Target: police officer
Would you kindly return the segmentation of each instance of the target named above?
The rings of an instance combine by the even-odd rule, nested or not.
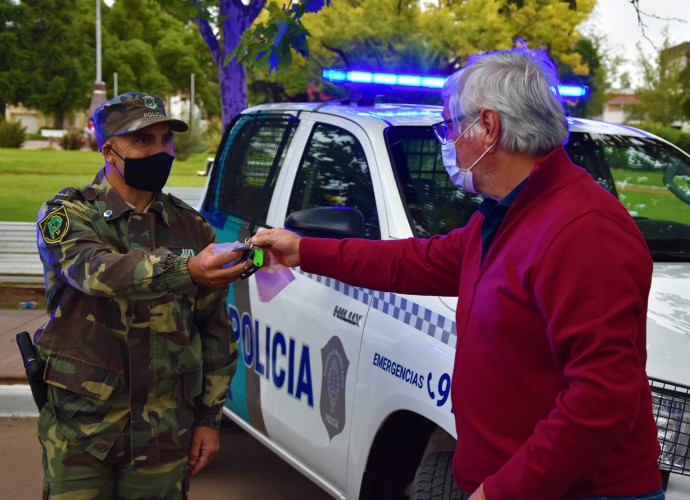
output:
[[[218,451],[222,410],[237,356],[225,306],[226,286],[244,271],[244,264],[223,266],[239,256],[239,251],[216,255],[212,252],[215,236],[209,224],[186,203],[162,191],[174,161],[173,132],[187,131],[187,123],[168,117],[160,97],[141,93],[124,93],[102,104],[93,115],[96,137],[106,164],[86,187],[64,189],[40,208],[37,221],[37,242],[45,273],[48,322],[36,332],[36,343],[45,367],[44,379],[48,387],[48,401],[39,414],[38,431],[43,450],[44,498],[186,498],[190,478],[204,468]]]

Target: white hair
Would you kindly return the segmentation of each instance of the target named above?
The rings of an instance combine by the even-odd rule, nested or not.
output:
[[[558,90],[559,83],[555,68],[545,52],[540,50],[529,51],[525,46],[511,50],[497,51],[472,57],[467,66],[451,75],[443,86],[442,95],[446,102],[452,118],[465,117],[473,119],[484,109],[496,110],[501,117],[502,130],[499,145],[502,149],[512,152],[524,152],[533,155],[545,154],[566,141],[568,134],[568,125]]]

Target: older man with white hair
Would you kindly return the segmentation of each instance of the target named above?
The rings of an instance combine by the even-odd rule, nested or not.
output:
[[[336,240],[301,237],[283,229],[260,231],[250,242],[269,249],[289,266],[300,265],[305,272],[325,275],[358,286],[408,294],[458,296],[456,315],[458,335],[452,387],[452,398],[458,436],[454,462],[455,479],[467,499],[664,498],[658,465],[659,447],[646,371],[646,311],[653,264],[643,238],[631,216],[616,199],[569,159],[562,145],[568,136],[568,125],[558,94],[556,70],[543,52],[522,48],[475,56],[464,69],[451,76],[444,87],[443,121],[434,126],[448,173],[458,187],[486,197],[467,225],[444,236],[392,241]]]

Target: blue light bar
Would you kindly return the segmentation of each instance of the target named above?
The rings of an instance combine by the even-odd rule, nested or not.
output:
[[[559,92],[561,97],[574,98],[585,98],[589,96],[589,89],[587,86],[569,85],[559,85]]]
[[[353,71],[333,69],[324,69],[322,73],[324,80],[337,84],[345,84],[350,83],[395,86],[401,86],[410,88],[431,89],[438,89],[442,88],[446,78],[430,76],[402,74],[382,73],[363,71]]]
[[[322,73],[324,80],[337,84],[350,84],[348,83],[394,86],[399,86],[424,90],[441,89],[445,83],[446,77],[421,75],[398,74],[363,71],[354,71],[325,68]],[[589,94],[589,88],[585,86],[569,85],[559,85],[559,91],[562,98],[586,98]]]

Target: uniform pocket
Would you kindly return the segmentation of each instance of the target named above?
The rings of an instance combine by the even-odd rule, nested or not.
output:
[[[60,354],[49,355],[44,378],[49,385],[49,404],[52,403],[54,414],[61,432],[68,439],[76,441],[95,434],[104,426],[117,426],[117,422],[104,420],[113,407],[109,400],[119,380],[118,375],[110,370],[95,364]]]
[[[48,357],[44,378],[46,383],[63,390],[61,391],[52,391],[54,395],[54,404],[61,412],[72,415],[81,410],[90,403],[95,406],[109,399],[119,380],[118,374],[103,367],[78,359],[59,354],[53,354]]]

